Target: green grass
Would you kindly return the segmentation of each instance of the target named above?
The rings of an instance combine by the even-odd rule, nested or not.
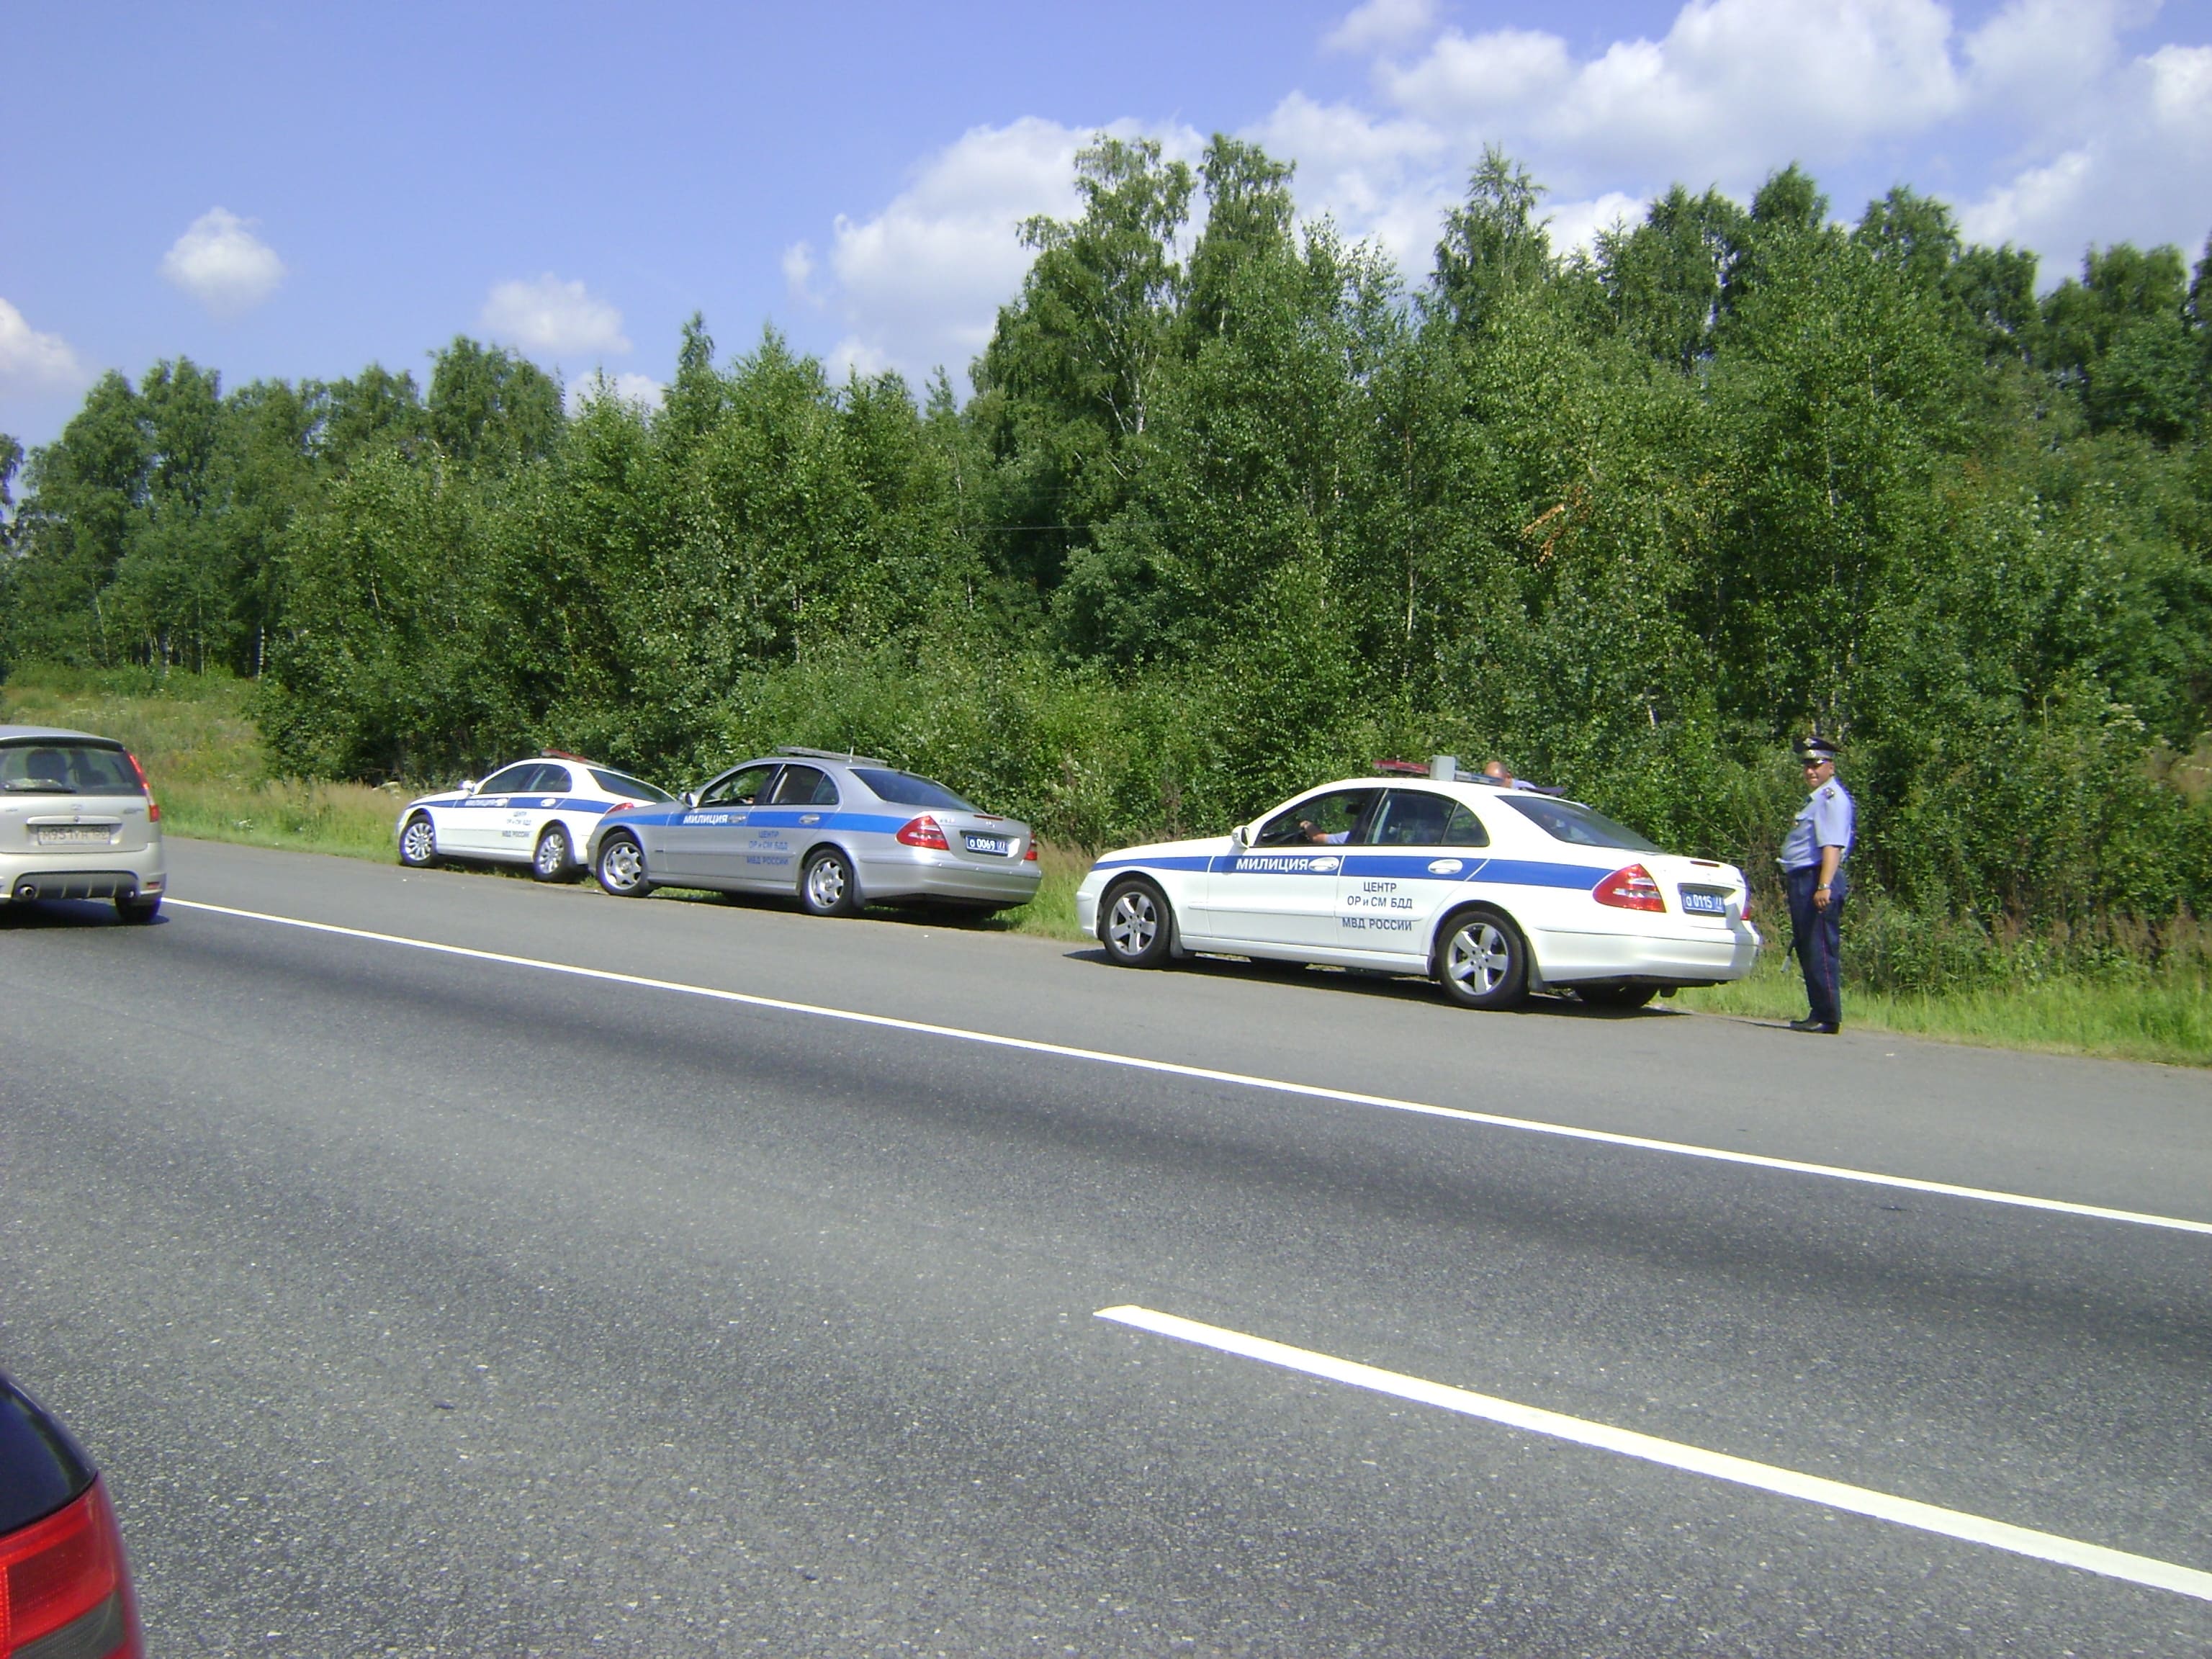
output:
[[[167,833],[176,836],[372,858],[392,857],[399,793],[351,784],[309,783],[270,777],[261,741],[249,712],[251,685],[222,675],[159,677],[139,672],[87,672],[41,667],[21,672],[0,690],[0,723],[53,725],[115,738],[132,749],[149,775]]]
[[[1843,1000],[1845,1029],[1887,1031],[1950,1042],[2015,1049],[2197,1066],[2212,1065],[2212,987],[2200,972],[2184,969],[2167,973],[2068,976],[1951,990],[1938,994],[1887,992],[1847,984]],[[1765,1018],[1794,1018],[1807,1012],[1803,985],[1794,960],[1772,943],[1753,975],[1739,983],[1680,993],[1673,1006],[1692,1011]],[[1850,944],[1848,920],[1844,946],[1848,963]]]
[[[1038,845],[1043,878],[1037,894],[1029,903],[1003,914],[998,920],[1005,930],[1074,941],[1086,937],[1077,926],[1074,894],[1093,860],[1090,853],[1042,842]]]
[[[23,671],[0,689],[0,721],[58,725],[112,736],[129,744],[148,770],[171,835],[389,861],[401,790],[273,779],[250,711],[252,687],[224,676],[77,672],[42,667]],[[1846,1025],[1985,1046],[2199,1066],[2212,1065],[2212,980],[2202,950],[2167,952],[2174,965],[2160,970],[2124,963],[2112,971],[2027,975],[1936,994],[1846,987]],[[1752,977],[1737,984],[1682,993],[1673,1006],[1695,1012],[1785,1019],[1804,1012],[1803,992],[1793,963],[1776,944]],[[1042,844],[1043,884],[1036,900],[979,926],[1054,939],[1077,940],[1073,896],[1091,859],[1084,850]]]

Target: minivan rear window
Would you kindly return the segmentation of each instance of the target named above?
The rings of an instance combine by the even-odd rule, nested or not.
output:
[[[891,805],[974,811],[980,810],[942,785],[921,776],[891,769],[855,767],[852,771],[877,797]]]
[[[0,791],[10,794],[143,794],[145,791],[126,755],[118,748],[76,741],[33,739],[0,745]]]

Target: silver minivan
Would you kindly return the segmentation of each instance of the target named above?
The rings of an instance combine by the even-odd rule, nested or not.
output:
[[[0,725],[0,902],[26,902],[46,899],[110,899],[125,922],[149,923],[158,913],[167,879],[159,811],[137,760],[120,742],[91,734],[54,728]]]

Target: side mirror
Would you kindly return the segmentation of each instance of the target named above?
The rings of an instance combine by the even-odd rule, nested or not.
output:
[[[687,809],[696,805],[696,797],[695,792],[687,790],[681,793],[679,799],[681,805]]]
[[[1242,824],[1234,827],[1231,832],[1230,838],[1233,846],[1241,848],[1249,845],[1249,838],[1247,827]]]
[[[459,786],[459,793],[464,795],[472,794],[477,787],[477,780],[463,780]]]

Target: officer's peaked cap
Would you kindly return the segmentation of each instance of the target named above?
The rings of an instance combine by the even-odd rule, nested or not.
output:
[[[1808,764],[1833,761],[1839,752],[1838,744],[1832,740],[1815,733],[1798,738],[1794,745],[1796,751],[1802,762]]]

